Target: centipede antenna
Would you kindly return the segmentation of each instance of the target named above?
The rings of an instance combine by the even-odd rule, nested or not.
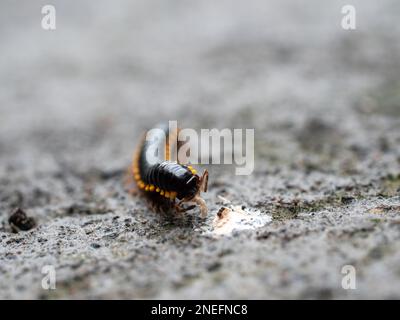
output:
[[[197,195],[190,201],[197,203],[195,204],[199,205],[201,214],[201,218],[205,219],[208,213],[208,209],[205,201],[201,197]]]
[[[206,169],[203,173],[202,177],[201,178],[201,188],[203,192],[207,192],[208,188],[208,172]]]

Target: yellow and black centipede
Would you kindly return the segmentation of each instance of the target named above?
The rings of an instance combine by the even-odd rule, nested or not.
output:
[[[205,202],[200,196],[200,192],[207,192],[208,177],[208,173],[206,169],[200,177],[192,166],[170,160],[170,151],[172,147],[167,141],[173,140],[176,147],[178,149],[177,138],[178,132],[169,133],[169,126],[163,125],[157,126],[156,136],[153,135],[151,139],[147,139],[148,130],[141,140],[133,159],[132,166],[132,173],[137,186],[151,201],[152,207],[164,211],[174,209],[178,212],[183,212],[193,208],[194,206],[183,208],[182,204],[186,202],[192,202],[199,205],[202,218],[206,217],[208,210]],[[165,149],[164,158],[161,151],[158,154],[154,159],[154,154],[150,162],[149,148],[160,150]],[[172,134],[175,139],[170,139]]]

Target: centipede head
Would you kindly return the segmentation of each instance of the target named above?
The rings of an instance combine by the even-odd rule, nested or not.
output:
[[[202,197],[201,199],[200,193],[203,192],[207,192],[208,186],[208,172],[209,171],[205,170],[202,175],[202,176],[197,179],[197,190],[195,194],[189,197],[187,197],[181,200],[180,203],[187,202],[193,202],[197,204],[200,208],[201,216],[203,219],[207,217],[208,209],[206,203]]]

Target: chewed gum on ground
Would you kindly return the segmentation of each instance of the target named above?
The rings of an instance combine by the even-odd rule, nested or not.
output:
[[[264,226],[272,221],[272,217],[268,215],[257,210],[249,210],[240,206],[235,206],[231,205],[221,207],[213,221],[213,229],[212,233],[219,236],[224,235],[229,235],[236,231],[254,229]]]

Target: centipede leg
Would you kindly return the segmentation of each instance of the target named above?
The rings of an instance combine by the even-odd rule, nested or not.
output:
[[[174,207],[177,213],[179,214],[183,214],[183,213],[188,211],[191,210],[196,207],[195,205],[191,205],[187,207],[183,207],[178,203],[179,204],[175,204]]]

